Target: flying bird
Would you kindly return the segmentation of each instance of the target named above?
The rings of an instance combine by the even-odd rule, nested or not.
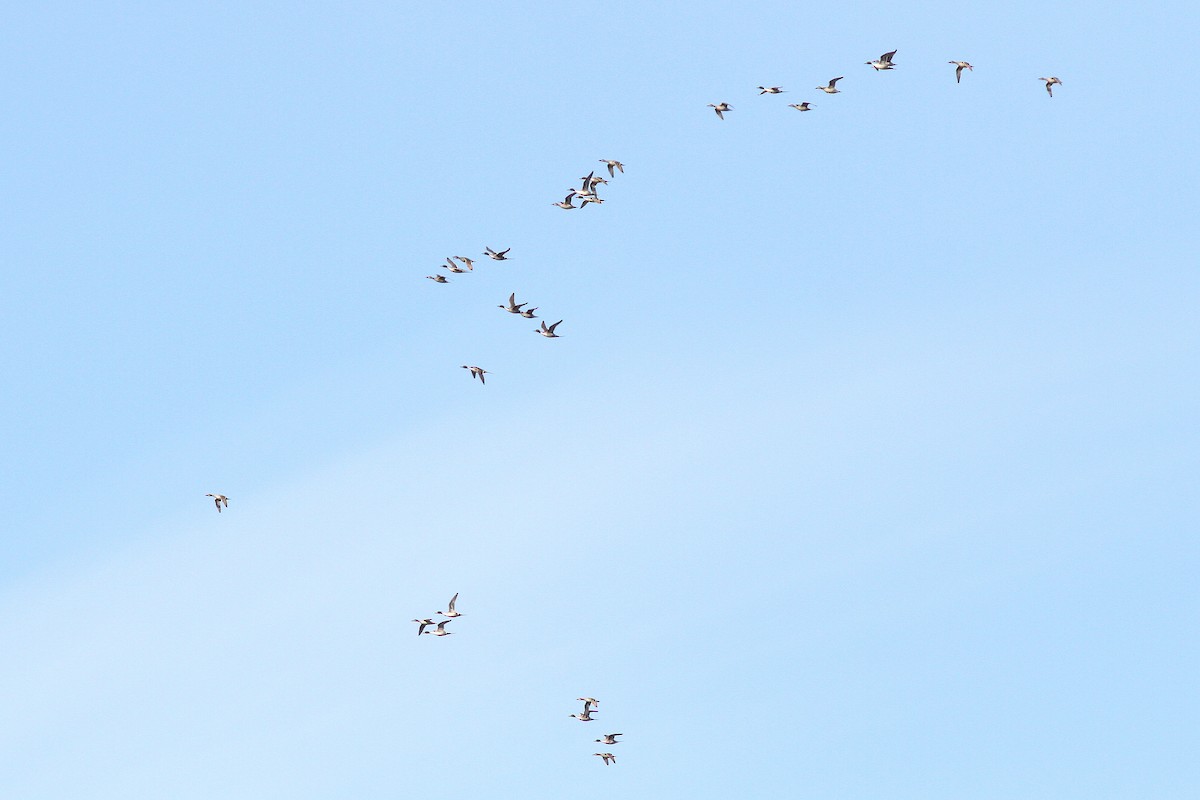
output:
[[[527,303],[515,304],[515,292],[510,294],[507,304],[500,304],[498,307],[505,310],[510,313],[515,314],[520,314],[523,306],[527,305]]]
[[[464,273],[468,271],[453,262],[450,258],[446,258],[446,265],[438,265],[442,268],[448,269],[452,273]]]
[[[228,505],[228,498],[221,494],[207,493],[206,496],[213,498],[217,509],[219,513],[222,511],[222,503],[227,509]]]
[[[827,86],[817,87],[816,88],[829,94],[838,93],[841,91],[835,88],[835,84],[839,81],[843,79],[844,76],[832,79],[830,79]]]
[[[466,265],[468,269],[473,271],[473,260],[466,257],[458,256],[453,257],[460,262]]]
[[[555,332],[555,328],[563,321],[561,320],[551,325],[547,328],[545,321],[543,319],[540,330],[539,328],[534,331],[545,337],[550,338],[561,338]]]
[[[723,120],[723,112],[733,109],[725,102],[718,104],[707,104],[709,108],[712,107],[719,118]]]
[[[789,104],[789,107],[793,108],[799,111],[803,112],[812,110],[811,103],[806,101],[799,104]]]
[[[880,56],[878,60],[865,62],[868,65],[872,66],[876,71],[893,69],[892,59],[897,51],[893,50]]]
[[[484,376],[489,373],[489,372],[477,366],[462,365],[462,368],[470,370],[470,372],[472,379],[478,378],[482,384],[485,384],[485,380]]]
[[[455,610],[455,604],[459,594],[456,592],[449,602],[447,611],[438,611],[437,614],[450,618],[462,616],[463,615]]]
[[[1051,77],[1047,78],[1043,77],[1038,79],[1046,82],[1045,88],[1051,99],[1053,96],[1052,88],[1054,84],[1062,85],[1062,81],[1057,77]]]
[[[595,742],[609,745],[613,744],[620,743],[615,737],[625,735],[621,733],[611,733],[609,734],[604,734],[602,739],[596,739]]]
[[[425,277],[438,283],[443,284],[448,283],[448,279],[446,277],[439,274],[440,275],[429,275],[425,276]]]
[[[588,697],[581,697],[576,699],[584,703],[584,709],[585,713],[589,711],[592,706],[598,706],[598,700],[594,698]]]
[[[956,66],[955,74],[956,76],[956,83],[960,83],[962,71],[965,69],[973,71],[973,67],[969,62],[961,61],[949,61],[948,63]]]
[[[426,619],[413,619],[412,622],[419,624],[418,635],[419,635],[425,632],[425,628],[431,625],[435,625],[434,621],[430,618]]]
[[[551,204],[565,210],[569,209],[573,209],[577,208],[573,205],[572,201],[576,194],[573,190],[562,201]]]
[[[610,765],[610,763],[615,763],[615,756],[611,753],[594,753],[593,755],[600,757],[603,759],[605,765]]]
[[[452,632],[446,631],[445,627],[451,620],[447,619],[437,624],[436,629],[431,631],[429,630],[424,631],[424,633],[439,636],[452,635]]]
[[[520,311],[520,315],[525,318],[531,318],[529,319],[537,318],[533,312],[539,309],[538,307],[534,307],[529,309],[524,309]]]
[[[757,86],[760,90],[760,96],[764,94],[777,94],[786,91],[779,87],[776,86],[772,87]]]
[[[623,163],[613,160],[600,159],[599,162],[606,164],[611,177],[615,177],[614,172],[613,173],[614,167],[618,170],[623,173]]]
[[[511,247],[499,252],[494,251],[489,247],[485,247],[485,251],[484,254],[487,255],[494,260],[508,260],[506,255],[511,249]]]
[[[581,714],[572,714],[568,716],[576,718],[580,721],[586,722],[590,721],[594,721],[591,715],[591,709],[587,709]]]

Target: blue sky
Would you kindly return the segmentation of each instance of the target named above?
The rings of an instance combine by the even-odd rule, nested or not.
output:
[[[0,597],[0,782],[14,798],[686,797],[989,798],[1192,797],[1196,784],[1196,572],[1197,245],[1188,197],[1198,177],[1189,74],[1162,68],[1162,53],[1187,52],[1198,12],[1182,3],[1141,10],[1020,3],[979,10],[952,3],[823,9],[695,3],[687,7],[454,4],[46,4],[4,11],[2,174],[8,199],[0,299],[5,528]],[[626,162],[597,207],[569,214],[550,206],[604,157]],[[416,638],[409,619],[430,614],[457,591],[464,614],[447,639]],[[477,256],[486,245],[512,252],[440,287],[425,279],[447,255]],[[562,327],[552,342],[494,307],[514,291]],[[593,738],[624,731],[614,768],[597,763]],[[596,723],[570,720],[581,694],[601,698]],[[897,69],[877,74],[863,63],[895,47]],[[205,492],[227,493],[231,508],[217,516]],[[977,65],[956,86],[950,59]],[[810,90],[842,74],[841,95]],[[483,388],[459,364],[491,370]],[[758,97],[756,85],[783,85],[786,95]],[[1047,99],[1039,75],[1064,80]],[[723,122],[705,104],[732,104]]]

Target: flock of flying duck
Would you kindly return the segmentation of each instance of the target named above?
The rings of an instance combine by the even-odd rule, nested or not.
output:
[[[449,631],[445,630],[445,626],[455,618],[463,616],[462,612],[457,612],[455,606],[458,596],[456,592],[449,602],[447,611],[438,611],[434,613],[447,618],[436,623],[432,617],[421,619],[415,619],[411,621],[418,624],[418,635],[428,634],[440,637],[454,634]],[[425,630],[430,626],[435,626],[435,630]]]
[[[897,49],[883,54],[879,58],[864,63],[877,71],[890,70],[895,68],[893,61]],[[963,69],[973,71],[973,65],[966,61],[949,61],[948,64],[955,66],[956,83],[961,83]],[[827,85],[814,88],[829,94],[841,93],[836,87],[837,82],[844,79],[844,75],[829,80]],[[708,104],[720,119],[724,120],[724,113],[734,108],[726,102],[715,104]],[[1053,85],[1062,85],[1062,81],[1057,77],[1044,77],[1037,79],[1045,82],[1046,92],[1053,98]],[[759,95],[784,93],[786,90],[778,86],[758,86]],[[813,110],[812,102],[807,101],[796,104],[789,104],[790,107],[802,112]]]
[[[580,721],[585,722],[593,721],[592,712],[592,707],[598,705],[598,700],[590,697],[581,697],[576,699],[584,703],[583,713],[579,714],[571,714],[570,716]],[[605,745],[613,745],[621,742],[615,737],[623,736],[623,733],[608,733],[593,741]],[[594,756],[602,758],[604,764],[609,765],[615,763],[615,755],[611,752],[593,753]]]
[[[597,187],[609,182],[601,176],[597,176],[594,170],[580,179],[581,188],[570,188],[564,200],[550,205],[566,210],[582,209],[589,204],[601,205],[604,201],[598,196]],[[538,319],[534,313],[539,307],[525,308],[529,303],[516,303],[516,292],[512,292],[506,303],[497,306],[508,313],[530,319]],[[472,261],[460,256],[446,257],[446,264],[439,266],[453,273],[473,271]],[[543,319],[535,332],[546,338],[560,338],[556,331],[563,319],[549,325]],[[486,375],[490,372],[475,365],[461,365],[461,369],[468,369],[472,379],[478,379],[482,385],[486,384]],[[624,163],[615,160],[599,159],[605,165],[611,177],[615,177],[615,171],[624,172]],[[497,261],[507,260],[507,254],[511,248],[497,252],[486,246],[484,254]],[[443,274],[424,276],[436,283],[444,284],[449,282]],[[573,200],[578,197],[582,203],[575,207]],[[467,269],[460,267],[455,261],[461,262]]]

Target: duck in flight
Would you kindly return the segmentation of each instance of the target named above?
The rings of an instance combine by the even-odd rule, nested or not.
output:
[[[1047,78],[1043,77],[1038,79],[1044,81],[1045,81],[1045,87],[1047,92],[1052,99],[1053,95],[1052,87],[1055,85],[1062,85],[1062,81],[1057,77],[1051,77]]]
[[[462,616],[463,615],[455,610],[455,604],[459,594],[456,592],[449,602],[447,611],[438,611],[437,614],[450,618]]]
[[[725,102],[718,104],[708,104],[708,106],[713,108],[718,117],[723,120],[723,112],[728,111],[733,109]]]
[[[948,63],[956,66],[955,74],[956,76],[956,83],[960,83],[962,71],[965,69],[973,71],[973,67],[969,62],[963,61],[949,61]]]
[[[817,87],[816,88],[829,94],[838,93],[841,91],[835,88],[835,84],[839,81],[843,79],[843,76],[832,79],[830,79],[827,86]]]
[[[499,252],[493,250],[489,247],[485,247],[485,251],[484,254],[487,255],[494,260],[508,260],[506,255],[511,249],[511,247]]]
[[[468,271],[457,265],[450,258],[446,258],[446,265],[438,265],[442,268],[444,268],[453,273],[464,273]]]
[[[438,623],[435,630],[425,630],[424,633],[439,636],[452,635],[452,632],[446,631],[445,627],[451,620],[447,619]]]
[[[602,739],[593,740],[598,743],[602,743],[608,745],[620,743],[616,738],[616,737],[624,735],[621,733],[612,733],[608,734],[604,734]]]
[[[477,366],[462,365],[462,368],[469,369],[472,379],[478,378],[482,384],[485,384],[485,375],[490,373],[489,372]]]
[[[885,70],[890,70],[894,68],[892,60],[897,51],[894,50],[882,55],[874,61],[864,62],[868,65],[872,66],[876,71]]]
[[[524,307],[528,303],[515,304],[515,292],[510,294],[507,304],[500,304],[498,307],[512,314],[521,314],[523,305]]]
[[[426,619],[413,619],[412,622],[419,624],[418,635],[420,635],[425,632],[425,628],[436,623],[430,618]]]
[[[547,327],[545,322],[543,319],[540,330],[539,328],[534,331],[545,337],[550,338],[561,338],[555,332],[555,328],[563,321],[561,320]]]
[[[605,765],[609,765],[615,762],[615,756],[611,753],[595,753],[592,755],[600,757],[603,759]]]
[[[573,190],[562,201],[551,204],[565,210],[578,208],[573,205],[572,201],[576,194]]]
[[[757,86],[760,90],[760,96],[764,94],[775,94],[782,93],[786,90],[776,86],[772,87]]]
[[[799,111],[803,112],[812,110],[811,103],[806,101],[798,104],[789,104],[789,107],[793,108]]]
[[[425,277],[438,283],[443,284],[448,283],[448,279],[444,276],[439,274],[437,275],[429,275],[425,276]]]
[[[217,509],[219,513],[222,511],[222,503],[227,509],[228,505],[228,498],[221,494],[207,493],[206,496],[213,498]]]
[[[466,265],[468,269],[473,271],[473,260],[466,257],[458,256],[453,257],[458,261]]]
[[[599,162],[606,164],[611,177],[615,177],[613,170],[616,169],[623,173],[623,163],[613,160],[600,159]]]

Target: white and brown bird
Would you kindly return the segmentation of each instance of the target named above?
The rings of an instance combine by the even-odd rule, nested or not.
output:
[[[597,756],[602,758],[605,765],[615,764],[615,756],[611,753],[594,753],[593,755]]]
[[[448,279],[444,276],[439,274],[440,275],[429,275],[425,276],[426,278],[434,281],[437,283],[443,284],[448,283]]]
[[[874,61],[864,62],[868,65],[872,66],[876,71],[893,69],[892,59],[897,51],[893,50],[882,55]]]
[[[490,373],[489,372],[477,366],[462,365],[462,368],[469,369],[472,379],[478,378],[482,384],[485,384],[485,375]]]
[[[515,292],[510,294],[507,304],[501,304],[497,306],[511,314],[520,314],[523,306],[527,305],[527,303],[523,303],[519,304],[515,303]]]
[[[568,716],[578,719],[583,722],[594,721],[591,715],[592,713],[590,709],[586,709],[580,714],[572,714]]]
[[[789,104],[788,108],[789,107],[793,108],[799,111],[804,112],[812,110],[811,102],[806,101],[798,104]]]
[[[457,592],[450,600],[446,611],[438,611],[437,614],[450,618],[462,616],[463,615],[455,610],[455,605],[459,594]]]
[[[829,94],[838,93],[841,91],[835,88],[835,86],[838,81],[842,80],[844,76],[843,76],[832,79],[830,79],[827,86],[815,87],[818,89]]]
[[[447,257],[445,265],[438,265],[442,268],[444,268],[453,273],[464,273],[468,271],[455,264],[453,260]]]
[[[506,255],[511,249],[511,247],[499,252],[493,250],[489,247],[485,247],[485,251],[484,254],[487,255],[494,260],[508,260]]]
[[[776,94],[785,92],[781,87],[775,86],[771,87],[757,86],[760,90],[760,96],[764,94]]]
[[[718,104],[707,104],[708,106],[713,108],[716,114],[720,119],[724,120],[723,113],[733,109],[725,102]]]
[[[438,623],[435,630],[425,630],[424,633],[439,636],[452,635],[452,632],[445,630],[445,626],[452,620],[447,619]]]
[[[576,194],[573,190],[562,201],[551,204],[560,208],[568,210],[577,208],[573,205],[572,201]]]
[[[468,269],[473,271],[473,266],[474,260],[466,257],[458,256],[454,256],[455,260],[456,260],[466,265]]]
[[[537,307],[527,309],[523,309],[520,313],[521,317],[532,319],[537,318],[534,312],[539,309]]]
[[[613,170],[616,169],[623,173],[623,163],[615,160],[600,159],[599,162],[606,164],[611,177],[615,177]]]
[[[969,62],[961,61],[949,61],[948,63],[956,66],[955,74],[956,76],[956,83],[961,83],[961,75],[964,69],[973,71],[973,67]]]
[[[228,498],[221,494],[207,493],[206,496],[213,498],[217,509],[219,513],[222,511],[222,505],[228,508]]]
[[[419,627],[418,631],[418,635],[424,633],[426,627],[430,626],[435,624],[431,617],[426,619],[413,619],[411,622],[418,623]]]
[[[534,331],[547,338],[561,338],[555,332],[556,327],[562,322],[562,319],[548,327],[543,319],[540,329]]]
[[[598,706],[598,700],[594,698],[588,697],[581,697],[576,699],[584,703],[584,711],[588,712],[592,706]]]
[[[1062,81],[1057,77],[1051,77],[1047,78],[1043,77],[1038,79],[1044,81],[1045,81],[1045,87],[1047,92],[1052,99],[1053,95],[1052,87],[1055,85],[1062,85]]]
[[[625,734],[619,733],[611,733],[609,734],[604,734],[602,739],[596,739],[595,742],[608,745],[620,743],[616,738]]]

